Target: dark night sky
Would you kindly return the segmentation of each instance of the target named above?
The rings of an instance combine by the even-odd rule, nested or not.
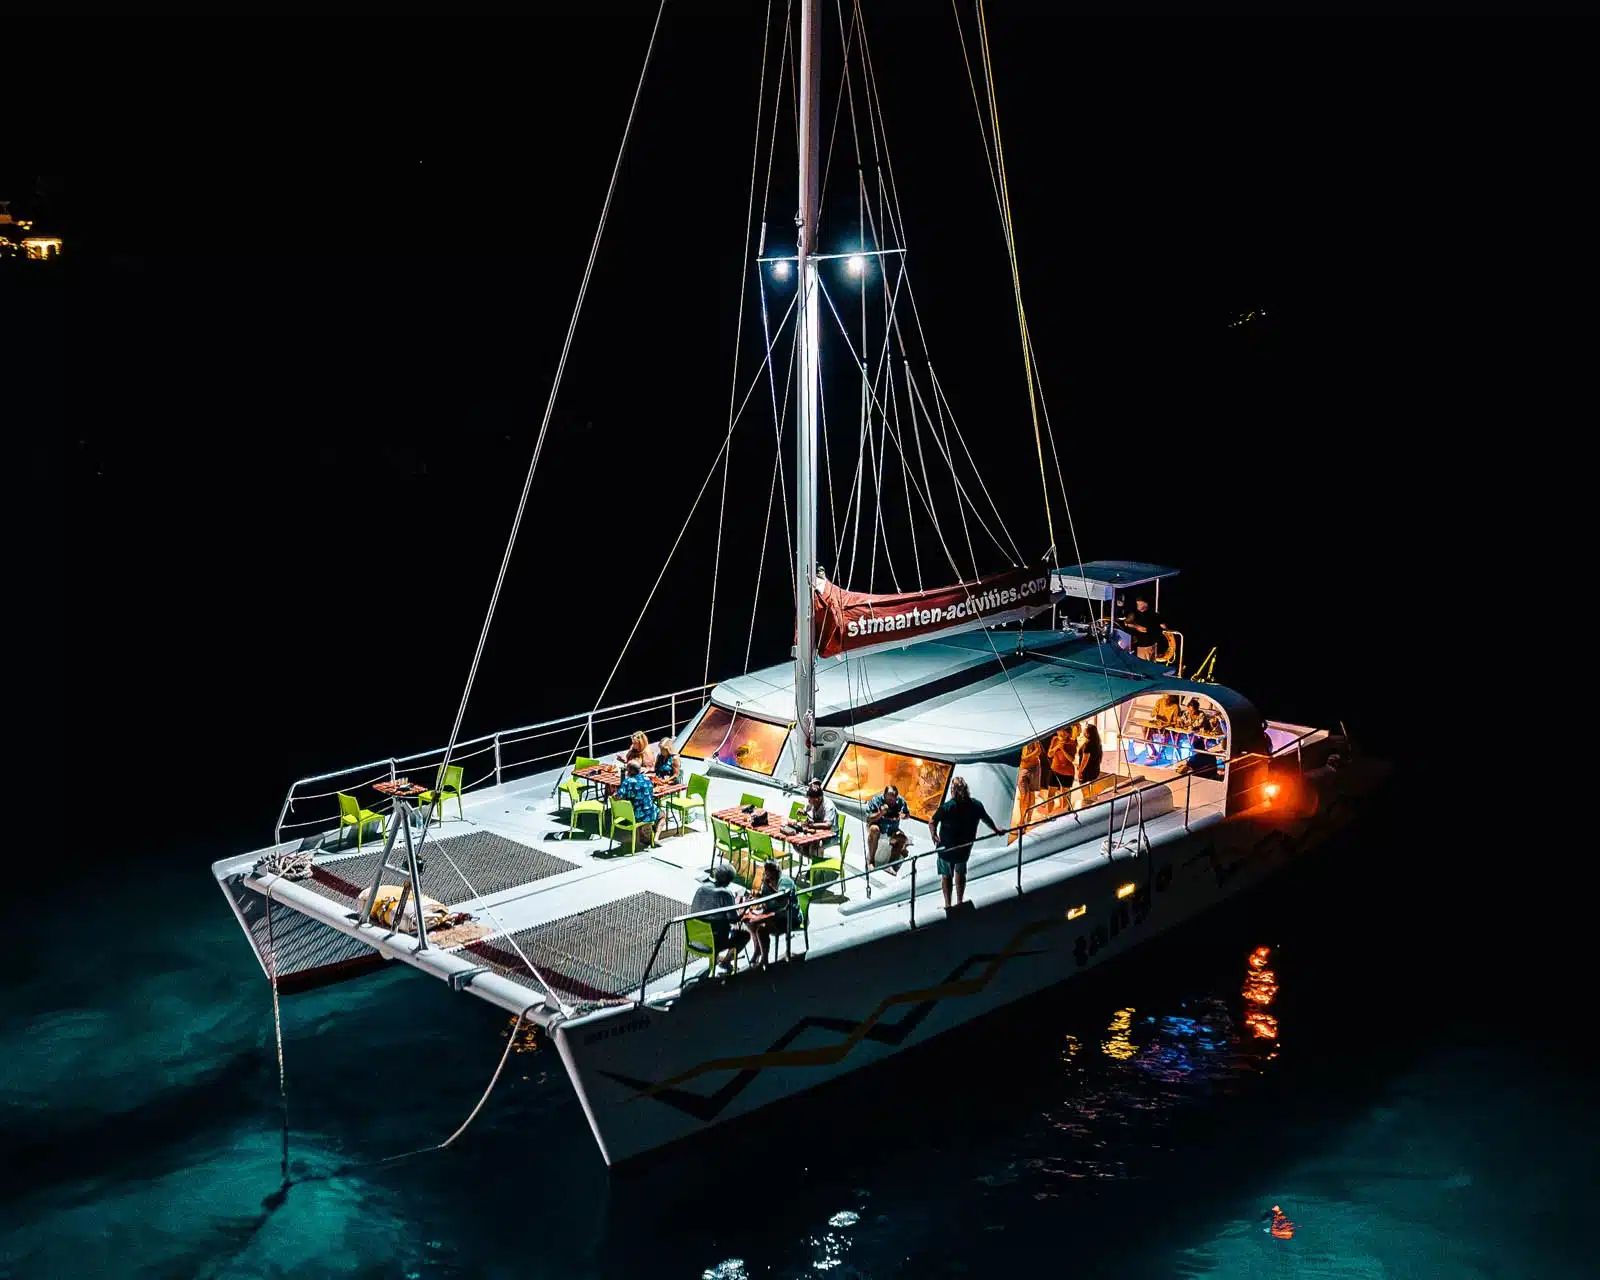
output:
[[[30,452],[10,473],[30,530],[25,628],[34,647],[23,697],[59,765],[91,755],[147,775],[154,754],[260,834],[294,775],[443,742],[492,582],[648,31],[649,18],[617,5],[596,19],[81,28],[30,102],[91,141],[56,162],[70,256],[52,269],[5,274],[9,404]],[[1577,177],[1564,139],[1578,113],[1554,32],[1435,25],[1071,20],[994,3],[989,16],[1025,293],[1084,553],[1180,564],[1172,606],[1198,645],[1222,644],[1218,674],[1284,717],[1339,718],[1397,745],[1406,701],[1391,642],[1412,654],[1467,597],[1442,594],[1392,620],[1410,591],[1442,589],[1421,555],[1490,555],[1505,507],[1479,495],[1486,464],[1508,485],[1541,429],[1575,429],[1560,373],[1577,340],[1557,311],[1530,336],[1531,313],[1573,304],[1558,279]],[[488,729],[588,708],[725,424],[761,29],[756,7],[674,14],[665,27],[469,728]],[[868,14],[918,294],[944,384],[1025,549],[1046,545],[1005,256],[950,13],[936,5]],[[702,507],[613,699],[699,680],[715,513]],[[742,665],[750,578],[773,453],[769,417],[740,428],[713,676]],[[437,564],[441,611],[377,621],[385,591]],[[755,661],[778,661],[787,646],[786,576],[766,578]],[[769,213],[774,241],[792,239],[793,151],[781,141]],[[853,233],[853,199],[836,176],[823,239]],[[845,384],[830,413],[853,425],[856,391]],[[1239,312],[1266,309],[1267,320],[1231,330]]]

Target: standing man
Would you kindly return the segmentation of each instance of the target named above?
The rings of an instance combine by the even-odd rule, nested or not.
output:
[[[939,851],[937,862],[946,910],[951,910],[952,879],[955,887],[955,902],[958,907],[963,902],[968,859],[980,822],[986,823],[995,835],[1000,833],[982,803],[972,798],[967,781],[959,776],[952,780],[952,797],[936,810],[929,822],[930,834]]]
[[[1159,615],[1151,608],[1148,600],[1141,596],[1136,601],[1134,614],[1129,617],[1128,624],[1133,634],[1134,651],[1137,658],[1153,661],[1159,648],[1165,648],[1162,623]]]
[[[909,816],[908,807],[895,784],[888,784],[867,805],[868,831],[868,867],[876,866],[880,835],[888,835],[891,861],[888,869],[894,874],[898,874],[897,863],[904,855],[909,840],[901,830],[901,822]]]

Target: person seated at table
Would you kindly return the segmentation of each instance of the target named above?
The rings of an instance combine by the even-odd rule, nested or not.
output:
[[[629,748],[615,758],[624,765],[636,760],[644,770],[653,769],[656,763],[656,753],[649,743],[647,735],[641,731],[636,731],[631,736]]]
[[[734,873],[730,864],[719,859],[713,869],[710,883],[704,883],[697,888],[690,905],[690,911],[696,913],[720,907],[730,908],[726,912],[705,918],[711,927],[714,943],[714,958],[719,971],[724,971],[731,965],[736,954],[750,939],[749,930],[736,924],[736,895],[732,888]]]
[[[1213,778],[1217,776],[1218,761],[1214,754],[1197,746],[1188,758],[1177,764],[1176,772],[1180,775],[1192,775],[1198,777]]]
[[[674,741],[669,737],[664,737],[660,742],[654,766],[654,776],[659,780],[675,784],[681,781],[681,761]]]
[[[628,801],[633,808],[635,818],[640,824],[639,833],[646,847],[655,843],[655,825],[659,816],[652,783],[637,760],[629,760],[624,767],[625,775],[619,784],[616,792],[617,798]]]
[[[795,883],[774,860],[768,860],[763,865],[749,895],[754,900],[782,891],[788,896],[756,905],[745,912],[742,918],[748,926],[755,953],[754,964],[764,966],[769,962],[771,942],[799,925]]]
[[[1201,706],[1198,697],[1192,697],[1183,706],[1180,711],[1177,722],[1179,727],[1187,729],[1199,728],[1202,720]]]
[[[1167,727],[1177,722],[1181,709],[1181,702],[1177,695],[1166,693],[1159,696],[1151,713],[1152,723],[1158,726]]]
[[[898,875],[898,861],[903,858],[909,841],[901,829],[901,822],[909,816],[909,808],[896,786],[889,784],[869,801],[867,808],[868,828],[868,869],[877,864],[877,852],[881,836],[887,836],[889,841],[889,871]]]
[[[806,809],[802,819],[809,829],[827,829],[837,832],[837,810],[825,794],[821,780],[813,777],[808,783],[804,805]]]

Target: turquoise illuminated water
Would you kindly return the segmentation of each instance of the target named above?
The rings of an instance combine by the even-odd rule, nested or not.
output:
[[[1486,1277],[1594,1275],[1585,1223],[1597,1181],[1597,1136],[1573,965],[1556,944],[1530,946],[1507,915],[1474,920],[1468,895],[1439,896],[1421,867],[1359,831],[1307,868],[1101,976],[776,1115],[760,1136],[732,1133],[636,1178],[605,1173],[557,1060],[543,1047],[512,1055],[506,1078],[475,1126],[450,1152],[316,1177],[444,1137],[470,1109],[501,1052],[508,1019],[404,970],[288,999],[283,1006],[296,1183],[278,1203],[280,1136],[269,992],[204,866],[101,878],[83,908],[13,926],[0,1046],[4,1088],[0,1273],[22,1276],[962,1276],[1043,1263],[1053,1274],[1259,1277]],[[1262,1216],[1276,1204],[1295,1225],[1292,1239],[1274,1238]]]

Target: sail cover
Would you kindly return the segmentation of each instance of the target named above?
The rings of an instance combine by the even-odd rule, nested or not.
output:
[[[969,582],[921,592],[894,594],[869,594],[850,591],[828,582],[818,586],[814,594],[814,631],[818,656],[827,657],[881,647],[903,645],[935,635],[968,630],[1026,618],[1051,607],[1052,585],[1049,571],[1023,568]]]

